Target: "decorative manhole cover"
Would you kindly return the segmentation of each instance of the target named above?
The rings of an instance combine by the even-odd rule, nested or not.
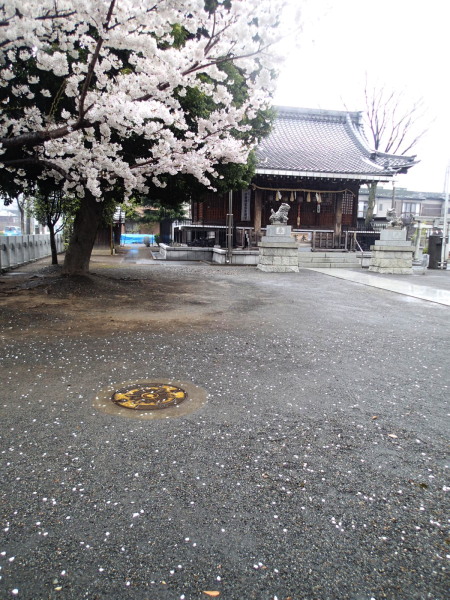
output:
[[[144,384],[135,384],[116,390],[111,397],[112,402],[122,407],[137,410],[154,410],[163,409],[178,405],[186,399],[188,395],[184,389],[173,385],[161,383],[146,383]]]

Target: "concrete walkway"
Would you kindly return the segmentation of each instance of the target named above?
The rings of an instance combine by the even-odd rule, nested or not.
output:
[[[450,290],[448,289],[450,282],[450,273],[443,271],[437,272],[435,277],[432,280],[433,285],[423,285],[416,283],[419,275],[408,275],[402,276],[388,275],[384,276],[377,274],[361,270],[351,270],[336,268],[328,268],[326,269],[314,268],[309,270],[315,271],[321,273],[334,277],[377,288],[448,306],[450,306]]]

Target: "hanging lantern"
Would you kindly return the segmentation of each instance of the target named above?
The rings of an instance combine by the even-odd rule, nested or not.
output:
[[[309,191],[307,194],[307,199],[306,199],[308,203],[311,202],[311,195]]]

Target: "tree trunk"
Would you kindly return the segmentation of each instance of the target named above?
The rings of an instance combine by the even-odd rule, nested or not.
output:
[[[377,182],[373,182],[368,185],[369,192],[368,205],[367,212],[365,220],[365,226],[367,227],[370,223],[372,221],[374,212],[376,196],[377,187],[378,183]]]
[[[67,276],[88,274],[91,254],[95,241],[103,210],[103,203],[95,201],[95,198],[87,194],[82,200],[74,221],[73,230],[65,257],[63,272]]]
[[[25,219],[24,208],[21,204],[18,198],[17,200],[17,206],[19,210],[20,217],[20,221],[21,235],[25,235],[26,234],[25,227]]]
[[[52,265],[58,265],[57,247],[56,246],[55,231],[53,222],[51,220],[47,220],[47,225],[49,229],[50,241],[51,251],[52,261]]]

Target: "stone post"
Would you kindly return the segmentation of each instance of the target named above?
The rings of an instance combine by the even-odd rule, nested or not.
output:
[[[282,224],[267,225],[266,234],[258,244],[259,248],[259,261],[256,269],[266,272],[299,272],[298,261],[298,247],[291,235],[291,226]]]
[[[375,240],[375,245],[371,246],[372,256],[369,271],[373,272],[393,274],[412,274],[412,262],[414,249],[411,242],[406,240],[406,229],[402,229],[394,227],[388,227],[380,232],[380,240]]]

